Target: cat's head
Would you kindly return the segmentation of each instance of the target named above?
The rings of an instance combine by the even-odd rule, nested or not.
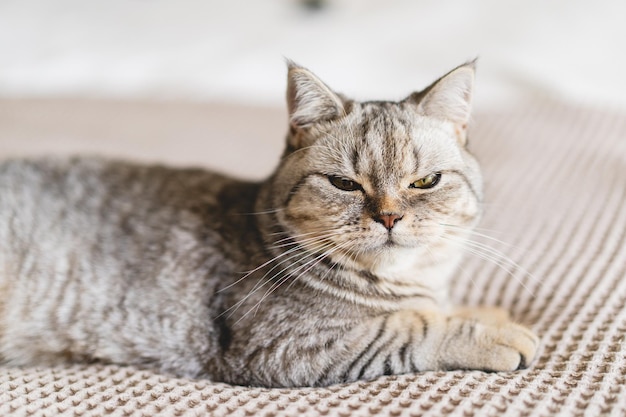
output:
[[[478,165],[466,149],[468,124],[475,64],[469,63],[456,68],[422,91],[411,95],[399,102],[358,102],[349,100],[332,90],[309,70],[289,62],[287,98],[290,122],[286,151],[272,180],[272,208],[277,210],[277,220],[290,237],[311,251],[326,254],[333,262],[356,264],[364,268],[373,268],[408,257],[422,259],[425,264],[447,254],[477,221],[480,214],[482,183]]]

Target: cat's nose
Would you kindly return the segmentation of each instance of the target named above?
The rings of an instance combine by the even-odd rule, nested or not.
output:
[[[395,213],[381,213],[376,217],[375,216],[374,220],[382,224],[390,231],[394,227],[397,222],[403,218],[403,215],[402,215]]]

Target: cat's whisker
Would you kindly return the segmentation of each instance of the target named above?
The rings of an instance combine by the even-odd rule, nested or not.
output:
[[[350,240],[337,245],[332,245],[334,246],[331,250],[321,254],[315,260],[314,258],[315,263],[309,268],[305,272],[305,273],[309,272],[312,267],[314,267],[322,261],[337,252],[341,250],[340,255],[341,256],[339,260],[344,259],[346,255],[350,253],[349,251],[344,251],[342,250],[349,247],[354,244],[354,240]],[[322,281],[325,278],[332,267],[321,277]],[[300,274],[291,282],[293,283],[304,274]]]
[[[262,264],[251,270],[241,273],[245,274],[243,276],[232,283],[218,290],[218,293],[225,291],[231,288],[244,280],[254,273],[267,266],[273,263],[277,260],[286,256],[290,255],[301,248],[297,246],[287,250],[272,258]],[[294,257],[288,257],[287,259],[282,261],[278,265],[293,258]],[[270,270],[270,271],[276,267],[276,266]]]
[[[315,231],[286,237],[276,242],[283,242],[289,240],[295,240],[287,244],[273,246],[274,250],[294,245],[294,247],[286,250],[278,255],[255,268],[249,271],[244,272],[244,275],[229,285],[217,291],[222,292],[231,288],[244,280],[254,273],[282,258],[283,259],[267,271],[257,282],[250,292],[237,303],[224,311],[219,315],[228,314],[230,316],[256,292],[260,288],[266,285],[266,283],[282,273],[287,269],[285,268],[275,274],[271,278],[267,279],[268,275],[285,263],[301,256],[299,251],[303,251],[302,242],[313,249],[320,249],[316,242],[324,242],[330,237],[341,235],[341,233],[335,230],[328,230],[324,231]],[[312,235],[317,235],[312,237],[298,241],[293,239],[302,236],[309,236]],[[312,255],[305,252],[303,259]]]
[[[279,287],[292,277],[296,272],[301,270],[306,267],[304,271],[297,276],[299,277],[308,272],[315,264],[308,268],[306,268],[310,264],[321,256],[324,257],[330,252],[325,250],[322,255],[319,255],[315,258],[306,262],[305,264],[299,265],[296,269],[281,277],[281,275],[289,268],[285,268],[275,274],[271,277],[263,281],[263,279],[258,282],[264,282],[257,287],[256,287],[245,297],[247,298],[270,282],[273,282],[273,283],[257,303],[248,310],[238,321],[244,318],[253,311],[258,311],[258,309],[264,300],[270,295]],[[332,247],[332,243],[325,243],[318,248],[324,250],[328,247]],[[305,259],[318,254],[315,252],[309,252],[301,259]],[[274,282],[278,276],[278,281]]]
[[[529,271],[506,255],[502,252],[484,243],[467,238],[461,238],[455,235],[454,237],[461,240],[466,245],[470,245],[474,247],[480,247],[480,249],[498,258],[503,260],[533,280],[537,283],[541,284],[541,280]],[[468,229],[460,226],[445,224],[440,224],[445,228],[458,229],[471,236],[475,236],[492,241],[511,248],[520,249],[519,247],[508,243],[483,233],[477,232],[476,229]],[[446,231],[447,237],[452,236]]]
[[[345,252],[341,253],[339,259],[330,266],[324,275],[320,277],[320,280],[323,281],[327,278],[328,275],[332,272],[335,267],[340,267],[338,268],[344,267],[342,260],[343,261],[348,256],[352,253],[351,252],[343,251]]]
[[[275,245],[269,246],[269,248],[278,249],[295,245],[305,245],[311,243],[309,242],[314,242],[320,239],[325,239],[337,236],[341,236],[343,233],[337,231],[333,231],[326,234],[320,235],[315,236],[304,239],[297,239],[299,240],[289,239],[294,241],[288,241],[279,245]]]
[[[251,310],[258,310],[262,302],[287,281],[291,281],[290,286],[294,284],[297,280],[309,272],[324,259],[330,256],[334,253],[352,244],[353,243],[349,241],[336,246],[330,243],[324,247],[331,247],[331,249],[323,252],[314,258],[299,266],[288,274],[282,277],[276,282],[274,282],[258,302]],[[295,272],[302,271],[297,275],[294,279]]]
[[[281,245],[268,246],[268,248],[279,248],[296,245],[300,245],[300,242],[309,242],[324,239],[340,234],[335,231],[329,231],[325,234],[319,234],[323,232],[316,231],[313,232],[297,235],[290,236],[286,238],[278,240],[276,243],[283,242],[289,240],[294,240],[294,242],[289,244]],[[299,248],[295,247],[288,250],[271,259],[259,266],[249,271],[241,272],[247,275],[242,278],[244,278],[284,256],[289,254]],[[312,235],[315,234],[319,235],[302,240],[299,242],[294,239],[300,236],[305,236]]]
[[[464,251],[481,259],[488,261],[492,263],[507,273],[507,275],[511,276],[517,279],[524,288],[528,290],[530,294],[534,296],[534,295],[524,284],[517,276],[517,275],[507,262],[495,256],[489,254],[485,252],[472,247],[469,247],[463,243],[459,242],[453,242],[458,244]]]
[[[332,272],[334,268],[341,268],[345,269],[346,266],[343,260],[348,258],[352,262],[356,262],[360,253],[362,252],[362,248],[359,248],[355,254],[353,251],[341,251],[339,259],[330,266],[324,275],[320,277],[322,281]],[[342,244],[338,245],[338,249],[344,249],[353,245],[356,239],[352,239]]]
[[[309,264],[320,256],[317,252],[322,251],[322,255],[327,253],[326,249],[330,247],[331,249],[335,246],[332,242],[328,241],[323,241],[314,247],[312,251],[306,251],[306,255],[302,257],[301,261],[308,258],[314,257],[313,259],[308,261],[305,263],[300,265],[294,270],[289,272],[287,276],[291,276],[295,273],[309,265]],[[287,270],[283,269],[272,277],[269,279],[271,280],[275,278]]]
[[[502,234],[504,233],[502,230],[485,228],[483,227],[473,227],[473,228],[469,230],[479,231],[477,232],[494,233]],[[454,225],[450,225],[448,226],[455,227],[464,227],[462,226]]]
[[[225,291],[233,287],[247,278],[255,272],[270,264],[281,257],[289,255],[290,251],[296,250],[297,248],[292,249],[284,252],[274,258],[267,261],[255,268],[246,272],[243,272],[244,275],[227,286],[221,288],[216,292],[220,293]]]
[[[533,297],[535,297],[535,295],[524,283],[518,276],[520,272],[538,282],[541,283],[536,277],[517,263],[502,253],[494,249],[482,244],[464,239],[442,235],[442,239],[458,245],[461,248],[467,252],[492,263],[497,266],[519,282],[522,287]]]
[[[273,242],[275,244],[277,244],[290,240],[296,241],[302,238],[304,238],[317,235],[322,235],[328,233],[339,232],[335,229],[319,229],[321,230],[316,230],[309,232],[297,234],[291,234],[286,237]]]
[[[287,236],[274,242],[275,243],[280,243],[287,240],[294,240],[299,238],[327,232],[336,231],[336,229],[322,229],[318,230],[314,230],[309,232],[298,234],[292,234],[286,231],[277,232],[268,234],[270,236],[287,235]]]
[[[480,232],[479,230],[494,232],[488,229],[482,229],[476,228],[472,229],[461,226],[440,223],[440,225],[447,229],[459,230],[464,233],[482,238],[493,241],[500,244],[513,248],[519,248],[514,245],[494,237]]]
[[[300,250],[304,252],[303,260],[313,255],[313,253],[307,252],[300,246],[297,246],[265,263],[256,269],[257,270],[278,259],[286,254],[292,254],[291,256],[275,265],[263,275],[245,297],[243,297],[240,301],[223,312],[222,314],[229,313],[230,311],[229,318],[238,309],[240,305],[244,304],[247,300],[250,297],[257,291],[271,281],[288,269],[284,268],[269,278],[267,278],[270,273],[280,266],[289,261],[301,255],[297,253]],[[241,281],[249,275],[249,273],[246,277],[240,278],[237,282]],[[323,242],[323,239],[319,240]],[[295,251],[295,255],[293,255]]]
[[[299,256],[298,251],[306,252],[301,245],[294,246],[296,247],[291,248],[277,256],[273,258],[262,266],[266,266],[271,263],[279,259],[285,255],[292,255],[284,259],[283,259],[266,272],[261,278],[259,282],[266,278],[269,274],[281,265]],[[324,241],[324,239],[320,239],[320,241]]]
[[[507,263],[496,257],[491,257],[483,252],[477,251],[474,249],[467,249],[467,251],[492,262],[506,272],[512,277],[516,279],[523,288],[534,298],[535,296],[534,292],[519,278],[517,273],[515,272],[515,268],[511,268]]]
[[[271,209],[255,212],[233,213],[235,214],[233,215],[240,215],[244,216],[251,215],[255,215],[274,214],[280,212],[284,210],[284,208],[274,208],[276,209]]]
[[[471,240],[469,240],[465,243],[475,248],[478,248],[492,254],[498,258],[503,259],[514,267],[518,270],[522,272],[527,276],[534,280],[537,283],[542,284],[541,280],[535,276],[529,271],[509,257],[500,251],[487,245],[483,243]]]

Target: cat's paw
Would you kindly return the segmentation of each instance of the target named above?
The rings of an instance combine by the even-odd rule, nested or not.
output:
[[[442,359],[447,369],[471,369],[489,371],[513,371],[525,368],[531,363],[535,356],[539,343],[538,337],[531,331],[525,327],[509,321],[496,323],[489,321],[462,318],[456,336],[447,340],[447,344],[442,352]]]
[[[479,346],[486,350],[483,352],[477,352],[481,358],[483,363],[482,369],[493,371],[512,371],[526,368],[534,358],[539,343],[539,339],[535,334],[525,327],[511,322],[497,325],[487,325],[477,324],[476,331],[476,337]]]

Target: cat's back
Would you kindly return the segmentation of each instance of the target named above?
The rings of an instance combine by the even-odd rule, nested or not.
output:
[[[246,244],[239,242],[240,238],[247,243],[254,241],[254,206],[259,184],[241,181],[203,169],[141,164],[98,158],[57,158],[7,160],[0,163],[0,257],[12,256],[4,265],[21,265],[25,255],[37,257],[38,262],[87,257],[92,264],[126,260],[130,267],[139,262],[144,265],[168,255],[189,253],[195,249],[235,259],[240,255],[244,260]],[[16,274],[0,270],[0,280]]]
[[[181,214],[202,210],[205,217],[218,219],[223,212],[248,209],[255,197],[257,185],[241,181],[203,169],[193,168],[176,168],[159,165],[150,165],[98,158],[79,157],[69,158],[56,157],[36,159],[14,159],[0,162],[0,221],[4,224],[20,221],[26,222],[23,230],[36,226],[39,222],[61,224],[67,227],[83,219],[100,222],[91,224],[90,230],[95,230],[123,220],[130,221],[140,218],[144,222],[166,225],[166,221],[176,221]],[[229,199],[224,205],[224,197],[233,191],[239,194],[239,200]],[[82,233],[89,231],[81,228]]]
[[[89,240],[104,245],[110,241],[120,245],[132,235],[137,243],[163,240],[176,229],[194,228],[198,231],[204,227],[216,230],[217,224],[224,212],[238,209],[224,206],[221,196],[227,190],[234,188],[254,190],[253,186],[201,169],[179,169],[156,165],[145,165],[95,158],[46,158],[42,159],[14,159],[0,163],[0,245],[10,249],[20,244],[47,246],[81,240],[83,248]],[[249,202],[244,194],[234,205],[248,206]]]
[[[214,204],[220,189],[240,182],[208,170],[175,168],[161,165],[150,165],[93,157],[53,157],[34,159],[11,159],[0,162],[0,210],[15,209],[16,205],[25,204],[19,211],[33,207],[39,201],[51,204],[56,201],[66,207],[70,204],[76,204],[76,209],[86,211],[107,201],[112,205],[131,203],[136,208],[144,204],[149,205],[155,203],[150,199],[157,198],[165,206],[173,205],[181,207],[186,203],[192,204],[194,196],[202,197],[204,203]]]
[[[192,375],[198,362],[196,352],[209,350],[211,325],[208,319],[215,312],[207,310],[207,298],[216,295],[218,287],[226,285],[230,269],[235,268],[238,256],[244,259],[237,235],[253,242],[254,228],[247,224],[257,191],[257,184],[240,181],[201,169],[179,169],[156,165],[145,165],[95,158],[8,159],[0,164],[0,357],[16,362],[46,361],[46,355],[88,356],[123,362],[156,360],[162,363],[181,360],[188,361]],[[180,337],[181,332],[203,338],[195,341]],[[35,346],[27,340],[43,340],[45,345]],[[172,340],[173,346],[162,346],[163,339]],[[117,346],[126,346],[125,351],[117,350]]]

